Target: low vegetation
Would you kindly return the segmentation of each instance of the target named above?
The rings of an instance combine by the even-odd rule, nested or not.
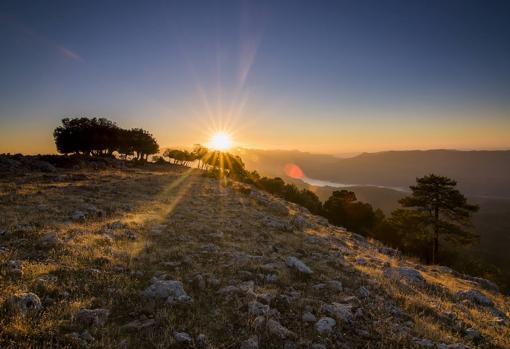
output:
[[[203,176],[203,171],[170,164],[138,164],[110,159],[103,160],[106,166],[98,170],[95,160],[83,161],[79,168],[51,168],[38,163],[28,169],[33,158],[0,160],[4,166],[0,182],[1,278],[0,299],[0,347],[5,348],[118,348],[352,348],[356,347],[387,348],[460,348],[467,347],[510,348],[509,301],[491,282],[462,275],[444,267],[420,265],[400,255],[397,251],[330,224],[324,218],[248,184]]]

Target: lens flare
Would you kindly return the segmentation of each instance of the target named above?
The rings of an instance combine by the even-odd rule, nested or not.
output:
[[[232,145],[232,141],[230,136],[224,132],[216,132],[212,137],[208,145],[211,148],[215,150],[219,150],[221,151],[229,149]]]

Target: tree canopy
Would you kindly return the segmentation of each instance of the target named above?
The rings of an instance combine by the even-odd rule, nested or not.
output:
[[[132,155],[139,160],[146,160],[148,156],[159,152],[159,146],[154,136],[147,131],[140,128],[127,129],[123,129],[119,127],[113,122],[105,118],[90,118],[83,117],[79,118],[66,118],[62,119],[62,126],[58,126],[53,134],[58,153],[69,154],[73,153],[78,154],[98,156],[111,156],[115,152],[125,156]]]
[[[473,205],[468,203],[466,197],[455,188],[457,184],[456,181],[447,177],[431,174],[417,179],[417,184],[410,187],[412,195],[402,198],[399,202],[403,207],[414,209],[419,215],[415,215],[420,223],[431,229],[432,253],[432,263],[437,263],[438,259],[439,245],[440,236],[443,236],[447,240],[459,243],[468,243],[472,241],[476,238],[476,234],[469,229],[471,223],[470,219],[472,214],[478,210],[478,205]]]

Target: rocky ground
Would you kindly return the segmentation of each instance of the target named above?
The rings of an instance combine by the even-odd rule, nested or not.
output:
[[[302,208],[240,184],[227,184],[202,176],[201,171],[174,167],[59,169],[40,163],[29,170],[20,165],[13,171],[5,161],[0,176],[0,348],[46,348],[69,347],[110,348],[425,348],[510,348],[510,299],[500,293],[492,282],[459,274],[446,267],[426,267],[401,257],[398,252],[329,224],[323,218],[312,215]]]

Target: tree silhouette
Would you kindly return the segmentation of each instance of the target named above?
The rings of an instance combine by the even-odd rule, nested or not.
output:
[[[414,208],[422,214],[419,217],[420,222],[425,225],[432,228],[432,263],[436,264],[438,260],[439,244],[440,235],[444,235],[447,239],[462,243],[467,243],[472,241],[476,236],[474,233],[466,229],[470,224],[471,215],[478,210],[478,205],[473,205],[468,203],[466,197],[455,188],[457,182],[447,177],[431,174],[417,179],[417,185],[409,187],[412,191],[411,195],[401,199],[399,202],[403,207]]]
[[[367,235],[370,229],[374,227],[377,219],[375,212],[370,204],[357,201],[355,193],[347,190],[342,190],[338,191],[334,191],[327,201],[323,204],[324,214],[332,224],[342,226],[359,234]]]
[[[82,118],[66,118],[62,119],[62,126],[57,127],[53,133],[57,151],[63,154],[69,154],[73,153],[89,156],[112,156],[115,151],[125,157],[136,154],[136,158],[146,160],[148,156],[159,152],[159,147],[154,137],[148,132],[142,129],[137,129],[125,130],[120,128],[113,122],[105,118]]]

